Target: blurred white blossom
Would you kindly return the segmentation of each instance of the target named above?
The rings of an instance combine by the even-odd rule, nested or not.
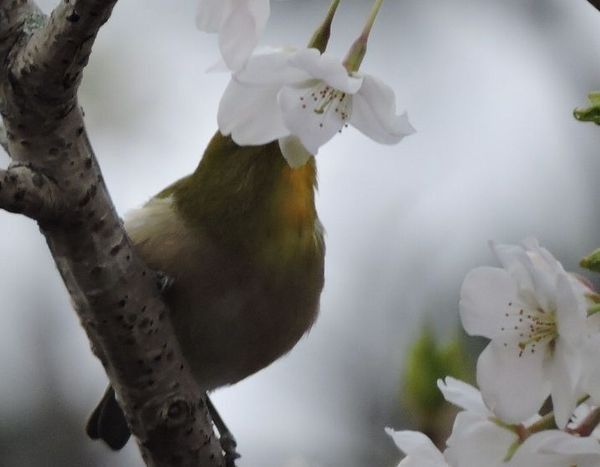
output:
[[[447,447],[442,453],[424,433],[413,431],[400,431],[386,430],[406,457],[400,462],[399,467],[590,467],[598,467],[600,463],[600,445],[596,437],[582,437],[576,432],[570,433],[554,429],[547,429],[543,424],[543,419],[537,414],[522,423],[511,425],[500,420],[486,407],[479,391],[471,385],[447,376],[446,381],[438,380],[438,386],[448,401],[463,409],[456,417],[451,434],[446,443]],[[587,407],[580,407],[577,412],[580,423],[589,414],[591,409]],[[578,425],[574,423],[571,428],[576,431]]]

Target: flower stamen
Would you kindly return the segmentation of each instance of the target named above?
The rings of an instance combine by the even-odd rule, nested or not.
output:
[[[508,302],[508,310],[504,315],[509,321],[508,325],[502,326],[501,331],[505,331],[509,329],[518,333],[518,338],[516,341],[518,352],[518,356],[521,358],[527,349],[532,353],[536,353],[536,345],[546,341],[550,345],[555,341],[558,336],[558,331],[555,313],[551,311],[546,311],[540,308],[529,310],[522,308],[515,308],[512,302]]]
[[[351,98],[346,92],[341,91],[326,84],[322,84],[316,88],[311,89],[308,93],[300,97],[301,107],[304,110],[310,111],[324,118],[319,123],[319,128],[324,128],[325,116],[330,112],[334,112],[337,118],[341,120],[344,127],[348,127],[346,122],[350,119]],[[312,99],[314,106],[308,104]]]

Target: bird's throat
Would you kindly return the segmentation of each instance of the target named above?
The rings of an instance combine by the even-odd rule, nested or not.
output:
[[[159,196],[173,196],[178,210],[190,226],[200,228],[216,241],[231,249],[252,252],[264,249],[294,254],[314,244],[315,229],[318,225],[314,199],[316,184],[316,171],[314,159],[298,169],[291,169],[282,156],[277,142],[261,146],[240,147],[229,138],[217,133],[211,141],[196,171],[165,190]]]

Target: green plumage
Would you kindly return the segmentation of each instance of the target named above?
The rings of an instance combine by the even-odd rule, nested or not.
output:
[[[320,294],[323,286],[324,252],[323,233],[314,205],[316,174],[314,159],[301,168],[291,169],[282,156],[277,142],[257,147],[240,147],[229,138],[217,133],[210,143],[196,171],[165,189],[141,208],[130,213],[126,220],[126,228],[138,252],[150,267],[165,273],[175,280],[166,296],[176,334],[186,358],[199,384],[207,390],[234,383],[263,368],[290,350],[311,327],[317,315]]]
[[[216,239],[226,247],[244,254],[255,255],[264,253],[263,249],[280,250],[276,254],[314,254],[311,242],[313,238],[306,239],[302,236],[314,237],[315,225],[318,221],[314,201],[314,190],[316,186],[316,170],[313,158],[304,167],[294,170],[289,167],[281,154],[277,141],[263,146],[240,147],[229,138],[217,133],[210,143],[197,169],[193,174],[178,181],[157,195],[160,199],[173,196],[176,208],[191,227],[196,228]],[[298,212],[296,218],[291,218],[284,213],[286,203],[297,205],[302,212]],[[294,243],[294,236],[301,244]]]

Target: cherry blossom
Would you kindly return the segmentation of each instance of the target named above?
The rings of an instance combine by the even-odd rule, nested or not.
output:
[[[454,467],[473,467],[485,465],[489,467],[496,467],[505,466],[510,449],[518,440],[518,436],[515,431],[508,428],[507,424],[500,422],[484,403],[480,391],[468,384],[450,377],[446,377],[445,381],[439,380],[437,384],[447,401],[463,409],[456,417],[451,435],[447,441],[447,448],[444,454],[450,465]],[[536,420],[537,417],[527,421],[528,424]]]
[[[548,395],[552,396],[556,421],[560,428],[566,425],[580,395],[578,388],[582,373],[580,348],[586,329],[588,289],[573,276],[565,272],[560,263],[533,239],[528,239],[521,246],[491,245],[503,268],[481,267],[470,272],[465,279],[461,290],[460,313],[462,322],[467,333],[492,339],[477,361],[477,380],[486,404],[494,413],[507,422],[516,423],[536,413]]]
[[[600,463],[600,445],[597,438],[581,436],[554,429],[544,429],[543,420],[538,414],[521,423],[511,425],[499,419],[485,404],[479,391],[475,387],[450,377],[444,380],[438,380],[438,386],[447,401],[463,409],[456,417],[451,434],[446,443],[448,447],[442,452],[422,433],[411,431],[400,431],[386,430],[406,456],[400,463],[398,467],[504,467],[597,467]],[[569,429],[575,430],[595,408],[583,405],[577,409],[575,418]]]
[[[397,114],[395,94],[391,88],[376,77],[358,72],[349,73],[340,60],[327,53],[322,54],[316,49],[284,50],[251,56],[245,69],[234,74],[221,101],[218,114],[219,129],[223,134],[230,135],[238,145],[258,145],[279,140],[282,152],[292,167],[303,165],[310,156],[318,153],[319,148],[347,125],[351,125],[377,142],[385,144],[395,144],[414,132],[406,114]]]

